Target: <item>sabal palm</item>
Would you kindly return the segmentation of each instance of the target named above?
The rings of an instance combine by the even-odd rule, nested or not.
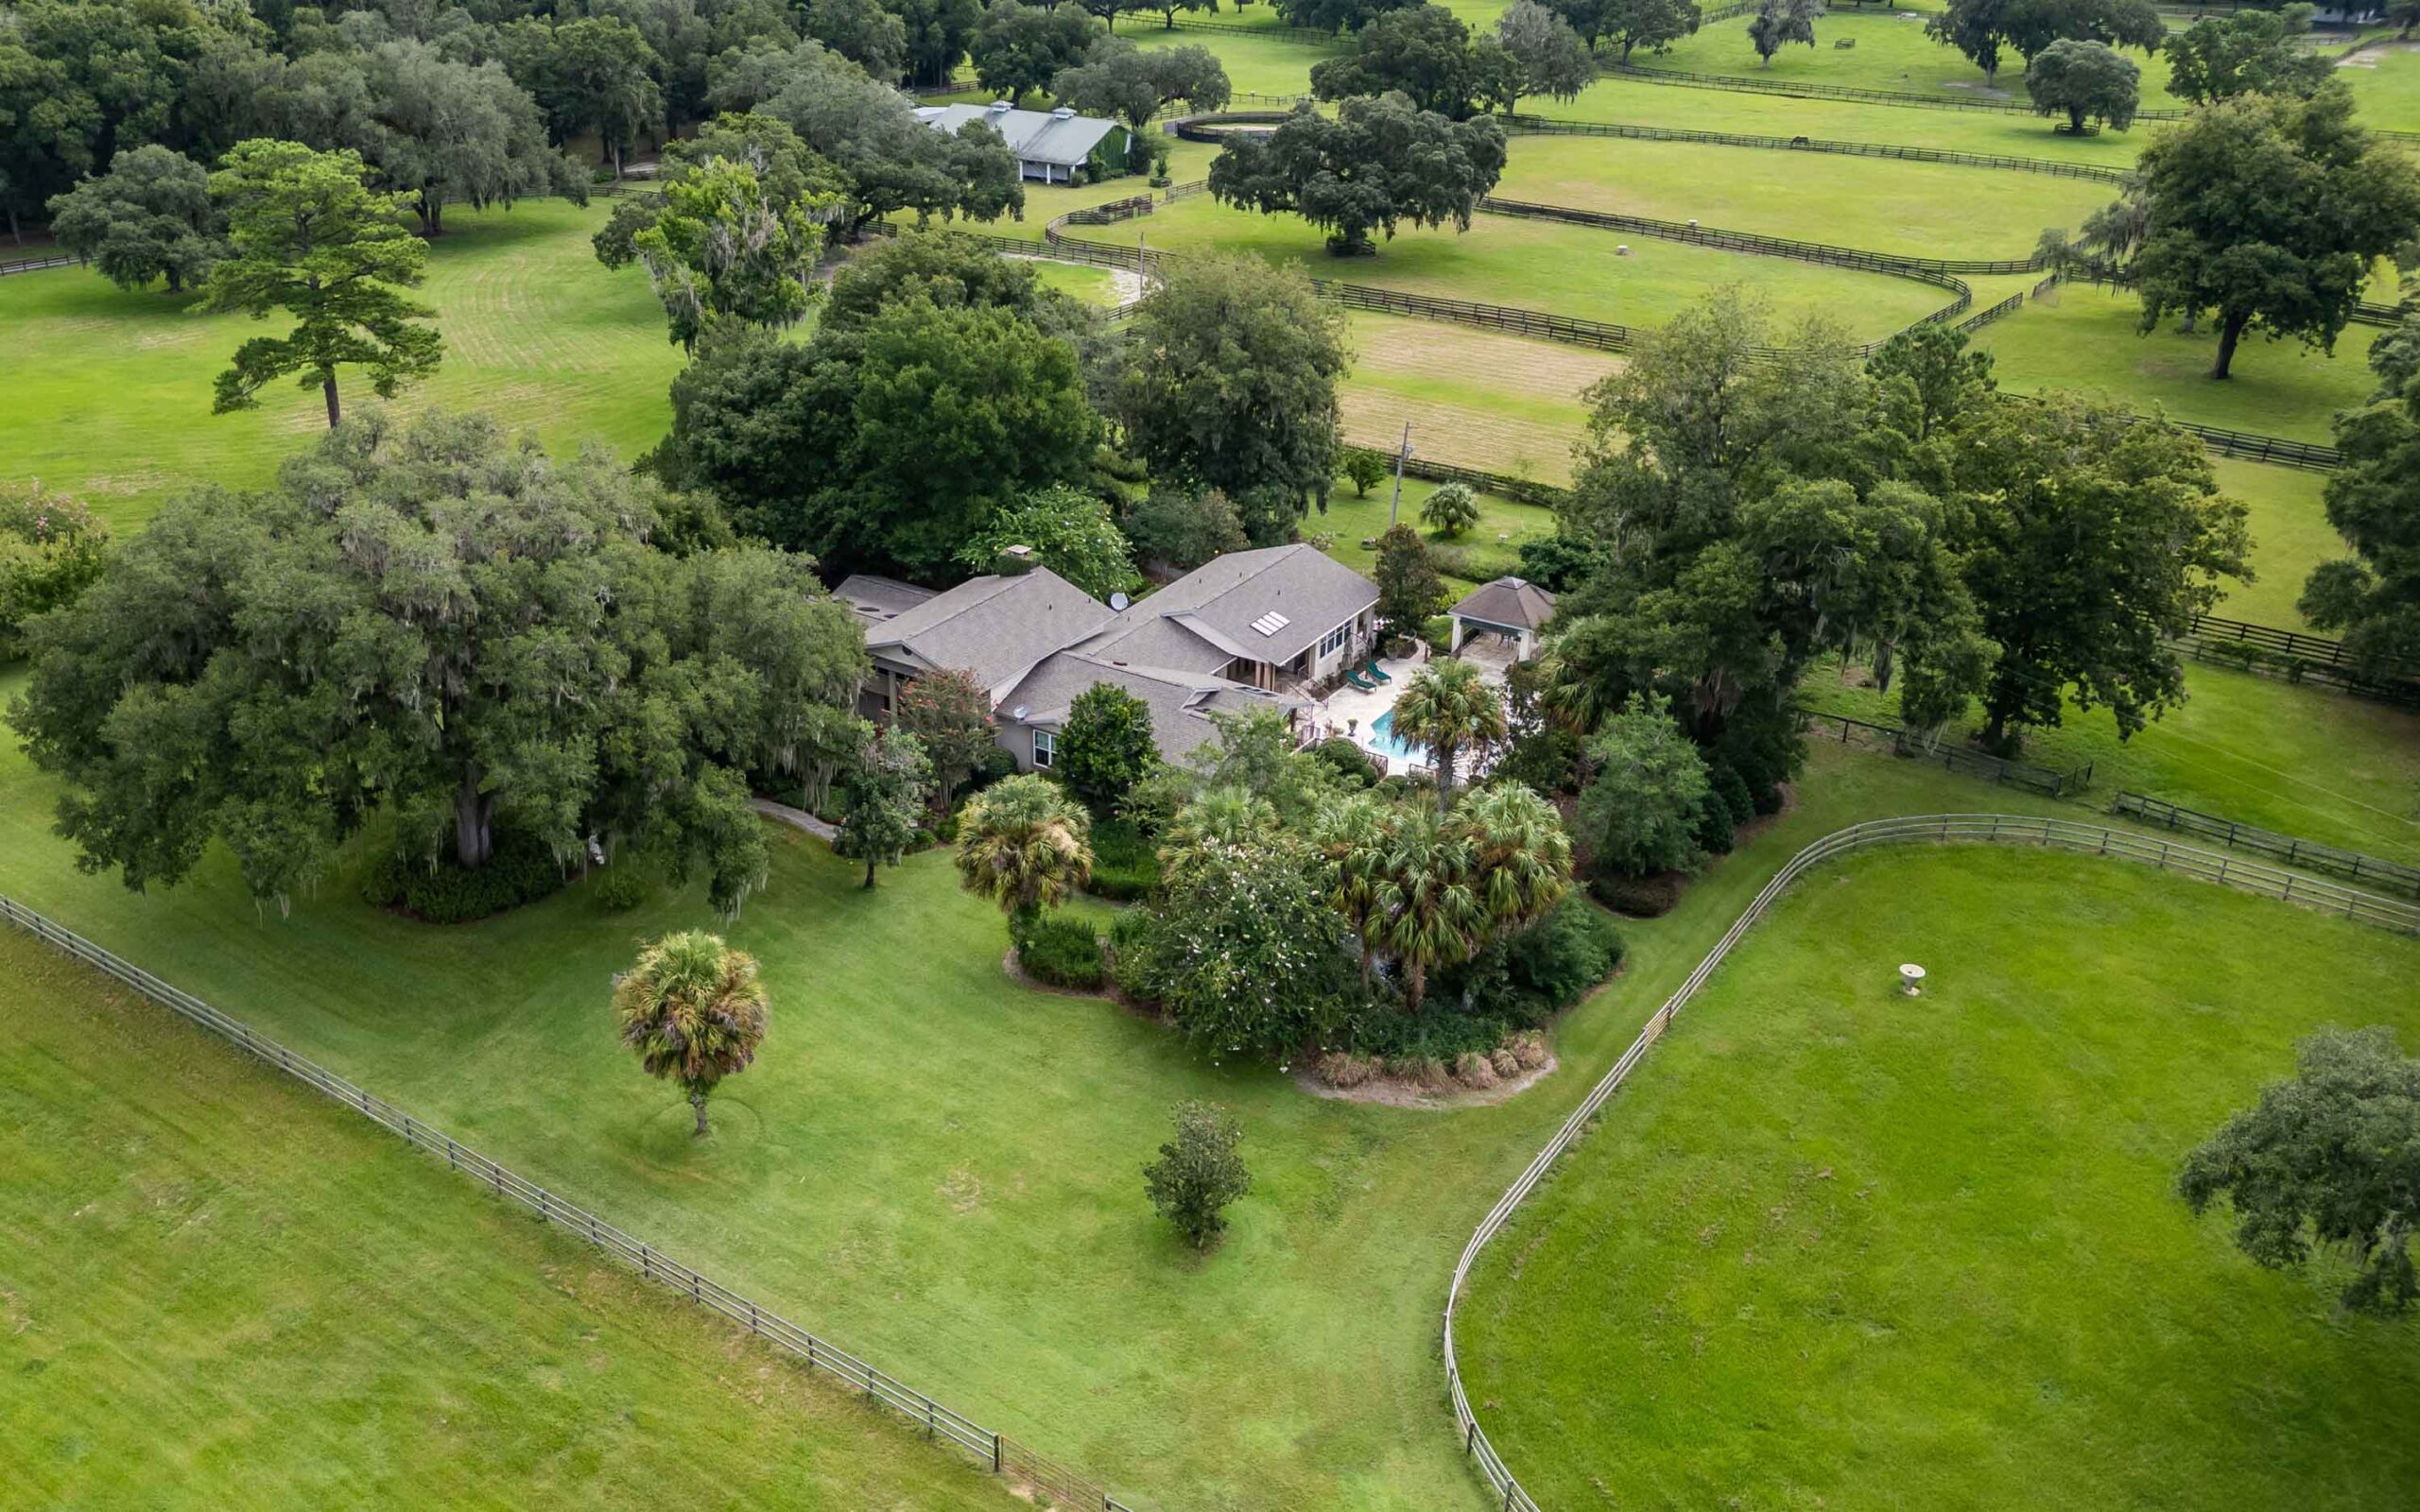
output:
[[[1397,809],[1375,858],[1374,901],[1376,906],[1364,933],[1404,970],[1409,1007],[1417,1012],[1424,1001],[1428,970],[1463,959],[1485,933],[1486,912],[1475,885],[1476,852],[1468,833],[1420,805]]]
[[[1388,837],[1392,807],[1373,793],[1359,792],[1332,799],[1316,814],[1311,826],[1311,840],[1324,865],[1327,901],[1344,919],[1359,942],[1361,976],[1365,986],[1370,980],[1373,950],[1372,922],[1379,911],[1377,893],[1383,852]]]
[[[1505,782],[1472,794],[1455,814],[1454,822],[1471,841],[1481,905],[1494,928],[1520,928],[1543,917],[1567,892],[1571,871],[1571,844],[1558,812],[1530,787]]]
[[[1183,885],[1191,859],[1206,846],[1238,844],[1264,838],[1277,829],[1277,816],[1271,803],[1237,786],[1211,789],[1179,810],[1167,827],[1159,851],[1165,880],[1172,889]]]
[[[692,931],[667,936],[643,950],[633,969],[615,979],[612,1003],[624,1043],[635,1052],[648,1074],[682,1086],[696,1112],[696,1136],[707,1134],[706,1099],[719,1080],[747,1068],[766,1032],[769,1005],[753,957],[706,932]]]
[[[1008,778],[970,800],[962,811],[958,865],[963,885],[972,892],[996,900],[1005,913],[1022,914],[1058,903],[1090,878],[1089,816],[1046,777],[1028,774]]]
[[[1436,760],[1440,815],[1449,808],[1458,762],[1505,739],[1509,729],[1502,696],[1482,679],[1477,664],[1457,659],[1431,662],[1414,675],[1393,706],[1392,728],[1398,738],[1428,749]]]

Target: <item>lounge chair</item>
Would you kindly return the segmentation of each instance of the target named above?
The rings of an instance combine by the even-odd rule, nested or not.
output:
[[[1343,674],[1344,679],[1357,690],[1373,692],[1376,691],[1375,684],[1364,679],[1357,671],[1349,668]]]
[[[1374,656],[1367,659],[1361,670],[1363,675],[1378,683],[1389,683],[1392,679],[1379,667],[1376,660]]]

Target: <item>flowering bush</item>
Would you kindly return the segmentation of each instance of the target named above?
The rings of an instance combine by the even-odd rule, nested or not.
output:
[[[107,558],[107,530],[83,505],[65,495],[48,492],[38,482],[0,485],[0,662],[23,655],[21,636],[25,623],[35,614],[71,603],[101,574]]]

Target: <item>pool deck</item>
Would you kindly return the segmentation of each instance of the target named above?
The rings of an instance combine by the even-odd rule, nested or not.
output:
[[[1374,731],[1378,717],[1391,710],[1403,686],[1426,659],[1425,655],[1400,659],[1381,658],[1377,666],[1393,680],[1379,684],[1375,691],[1363,691],[1345,684],[1327,696],[1319,707],[1319,738],[1342,734],[1381,762],[1388,775],[1407,775],[1416,769],[1426,770],[1426,763],[1418,764],[1378,748]]]

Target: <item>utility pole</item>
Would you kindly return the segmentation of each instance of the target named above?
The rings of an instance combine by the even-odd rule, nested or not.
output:
[[[1406,464],[1412,450],[1409,439],[1411,425],[1408,421],[1405,425],[1395,471],[1393,492],[1390,507],[1390,529],[1393,528],[1397,522]]]

